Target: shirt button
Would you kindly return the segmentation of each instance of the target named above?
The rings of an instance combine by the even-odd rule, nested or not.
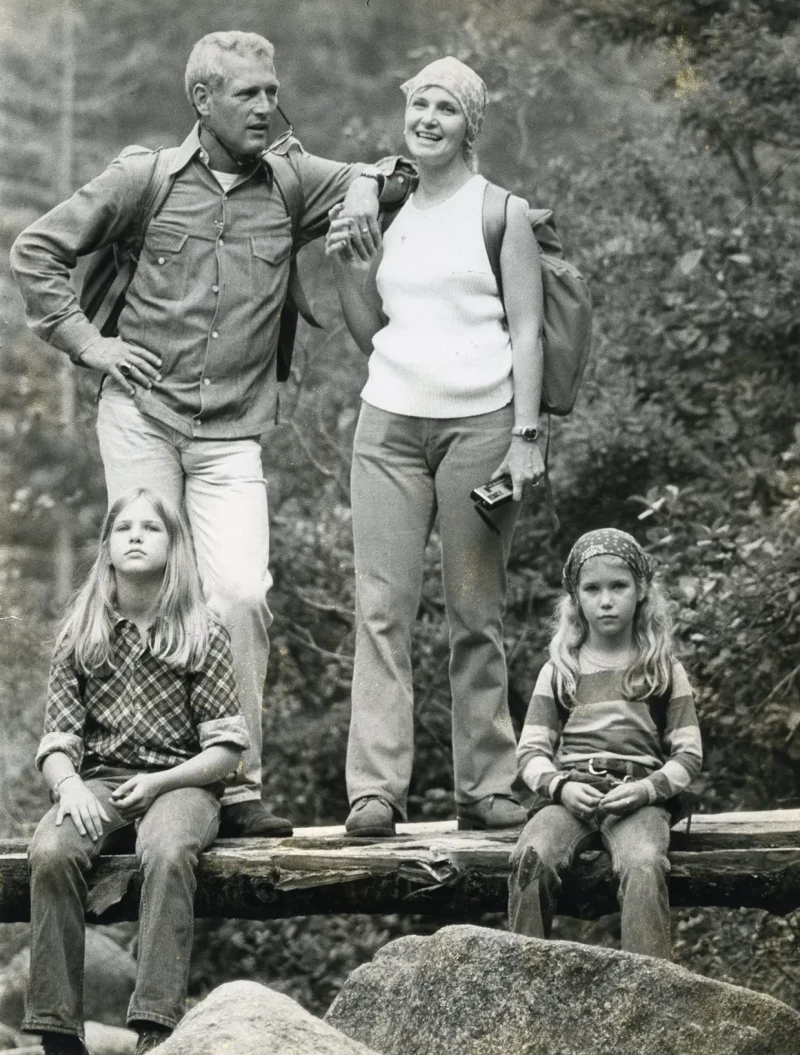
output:
[[[219,246],[224,246],[224,241],[221,237],[218,242]]]
[[[209,378],[204,378],[203,383],[207,386],[211,383]]]
[[[211,335],[212,339],[217,339],[218,337],[218,333],[217,331],[213,331]]]
[[[216,293],[219,292],[219,286],[215,284],[215,285],[212,286],[212,291]]]
[[[163,256],[158,258],[158,264],[161,265],[165,264],[166,260]]]

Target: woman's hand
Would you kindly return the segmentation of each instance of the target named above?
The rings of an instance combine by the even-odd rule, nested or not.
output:
[[[127,780],[114,791],[111,796],[115,806],[126,820],[131,820],[144,814],[161,793],[160,773],[139,773]]]
[[[561,796],[561,802],[564,806],[574,817],[585,822],[592,820],[603,797],[602,793],[594,786],[576,781],[568,781],[562,785]]]
[[[109,823],[110,819],[103,806],[94,794],[77,774],[63,780],[58,789],[59,800],[55,823],[59,827],[68,814],[71,818],[76,828],[82,836],[88,835],[94,843],[103,835],[103,820]]]
[[[332,207],[329,212],[330,226],[326,236],[325,249],[326,255],[336,262],[349,265],[353,270],[367,271],[380,246],[380,242],[375,243],[370,234],[369,241],[365,241],[367,235],[361,235],[357,218],[344,214],[344,203]]]
[[[621,784],[604,795],[599,805],[599,811],[604,814],[623,816],[634,812],[649,803],[649,797],[647,788],[643,781],[634,781]]]
[[[523,490],[528,483],[536,487],[542,479],[544,474],[544,461],[536,443],[514,435],[504,460],[494,474],[492,479],[507,473],[511,476],[513,488],[513,500],[519,502],[523,495]]]

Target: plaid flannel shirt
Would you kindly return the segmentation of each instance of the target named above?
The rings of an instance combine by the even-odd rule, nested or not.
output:
[[[43,735],[35,759],[40,770],[45,758],[54,751],[64,752],[83,775],[104,764],[144,770],[170,768],[200,753],[203,749],[219,743],[245,749],[250,742],[238,703],[228,636],[223,628],[213,623],[207,656],[200,670],[190,673],[177,671],[152,654],[132,622],[119,618],[114,627],[114,668],[100,674],[80,676],[69,659],[55,662],[51,669]]]

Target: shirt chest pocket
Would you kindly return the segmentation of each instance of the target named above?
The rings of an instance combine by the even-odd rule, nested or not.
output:
[[[137,275],[139,282],[145,281],[149,292],[158,299],[169,300],[177,299],[183,296],[188,264],[189,249],[188,242],[189,237],[188,232],[154,223],[148,230]]]
[[[252,293],[262,295],[279,289],[288,274],[292,246],[291,235],[254,236],[250,237]]]

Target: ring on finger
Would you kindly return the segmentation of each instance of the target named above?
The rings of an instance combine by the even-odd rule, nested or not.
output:
[[[123,376],[128,376],[131,372],[132,367],[127,361],[123,361],[119,363],[119,369]]]

